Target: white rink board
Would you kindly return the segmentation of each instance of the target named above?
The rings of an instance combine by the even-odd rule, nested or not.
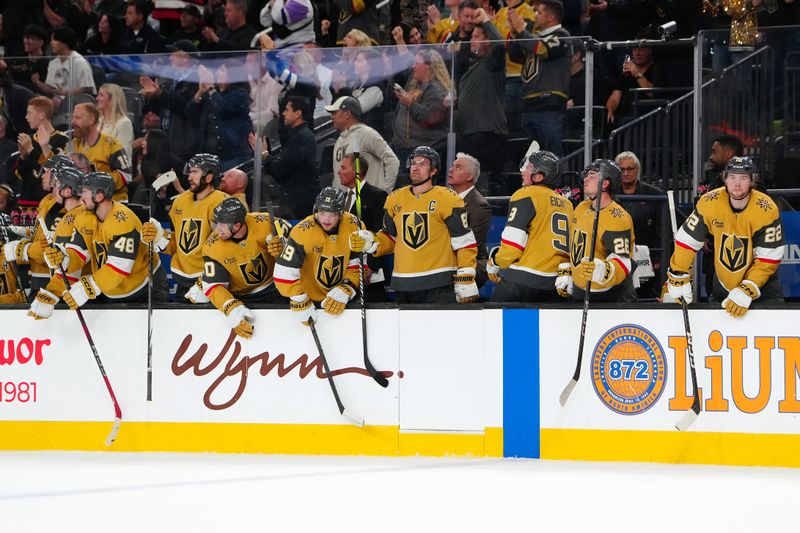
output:
[[[670,337],[685,337],[682,313],[679,308],[671,306],[652,310],[589,310],[581,377],[566,406],[562,408],[558,402],[559,395],[573,374],[577,353],[582,310],[558,310],[544,309],[540,311],[541,428],[552,428],[627,430],[652,430],[675,431],[674,425],[684,411],[670,409],[669,400],[675,396],[675,351],[669,347]],[[782,406],[780,401],[785,399],[786,379],[796,385],[798,377],[793,367],[785,372],[785,357],[795,357],[798,350],[790,350],[787,356],[779,346],[780,337],[790,343],[795,342],[800,331],[797,311],[751,310],[742,321],[730,317],[722,310],[690,310],[689,314],[694,340],[694,354],[699,388],[703,391],[703,410],[690,431],[706,432],[800,434],[800,413],[779,411],[796,410],[797,402],[791,401]],[[649,330],[662,346],[667,366],[665,385],[660,397],[647,411],[637,414],[623,415],[612,410],[600,398],[593,387],[592,360],[598,340],[608,331],[622,324],[634,324]],[[744,412],[742,397],[759,398],[759,349],[755,347],[756,338],[772,339],[775,348],[762,350],[769,359],[765,394],[769,399],[760,411],[752,413]],[[718,400],[727,400],[727,410],[709,411],[707,401],[710,394]],[[742,346],[742,370],[738,375],[732,370],[737,346]],[[722,340],[722,350],[712,350],[712,337],[720,335]],[[687,393],[692,394],[688,369],[686,373]],[[740,393],[734,394],[734,386],[739,383]]]

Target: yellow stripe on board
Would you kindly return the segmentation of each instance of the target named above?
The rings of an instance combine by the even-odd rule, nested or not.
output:
[[[104,445],[104,441],[113,424],[109,422],[0,421],[0,450],[32,450],[135,451],[300,454],[351,455],[380,455],[385,456],[408,455],[435,456],[502,456],[502,428],[487,428],[485,437],[480,434],[400,433],[398,426],[366,426],[362,428],[346,425],[205,423],[123,422],[117,441],[109,448]]]
[[[674,463],[755,466],[800,467],[800,435],[686,432],[670,431],[583,430],[579,429],[551,429],[541,428],[541,459]]]

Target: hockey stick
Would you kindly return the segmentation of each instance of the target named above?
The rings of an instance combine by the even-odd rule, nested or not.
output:
[[[690,373],[692,381],[693,393],[693,402],[691,407],[680,419],[675,425],[676,429],[683,431],[687,430],[697,418],[701,410],[693,351],[693,342],[688,313],[688,307],[685,299],[681,299],[681,303],[687,343],[687,352],[690,365]],[[667,191],[669,208],[670,212],[673,237],[677,234],[677,228],[676,211],[674,199],[674,191]]]
[[[76,308],[76,312],[101,374],[113,404],[115,413],[115,418],[112,429],[105,441],[105,446],[111,446],[116,439],[120,429],[122,418],[122,414],[121,409],[106,373],[98,352],[80,308]],[[67,290],[71,290],[69,280],[63,266],[59,265],[59,271],[63,278]],[[52,237],[45,229],[44,234],[49,245],[53,244]],[[40,220],[43,229],[46,228],[43,220]]]
[[[340,398],[330,370],[329,366],[316,330],[314,319],[310,319],[309,324],[313,337],[324,367],[328,381],[338,407],[340,414],[353,424],[360,427],[364,427],[364,419],[358,415],[354,414],[352,415],[345,413],[345,408]]]
[[[16,281],[16,289],[22,296],[26,304],[29,304],[27,295],[23,286],[23,281],[20,277],[16,262],[10,262],[9,264]],[[9,237],[7,219],[8,215],[2,213],[2,218],[0,218],[0,235],[2,237],[4,244],[9,242]]]
[[[382,387],[386,388],[389,384],[388,379],[379,373],[370,361],[368,353],[366,311],[365,294],[365,275],[364,271],[366,263],[366,254],[362,252],[358,254],[359,258],[359,271],[360,283],[359,290],[362,332],[363,355],[365,368],[372,378]],[[356,206],[357,218],[359,227],[361,226],[362,218],[361,196],[360,191],[362,182],[361,177],[359,152],[355,150],[353,159],[355,168],[356,188]]]
[[[148,259],[149,271],[148,282],[147,305],[148,312],[147,321],[148,334],[147,335],[147,367],[146,390],[146,401],[152,401],[152,314],[153,308],[152,303],[153,281],[153,260],[154,254],[152,240],[148,245]],[[152,183],[149,196],[148,209],[148,222],[152,217],[153,194],[163,187],[173,182],[177,177],[173,169],[161,175]]]
[[[590,278],[587,282],[584,296],[582,318],[576,367],[572,378],[562,392],[559,398],[559,402],[562,407],[565,406],[570,396],[580,377],[587,319],[592,281]],[[596,194],[595,213],[589,259],[590,263],[594,261],[601,205],[602,194],[603,168],[601,165]]]

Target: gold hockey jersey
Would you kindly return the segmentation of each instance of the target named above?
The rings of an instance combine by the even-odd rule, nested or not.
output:
[[[609,263],[612,269],[612,274],[608,282],[602,284],[593,282],[591,286],[591,292],[605,292],[627,281],[631,281],[629,276],[632,270],[631,254],[635,240],[632,219],[625,209],[612,200],[609,205],[601,209],[598,226],[598,233],[594,257]],[[572,238],[570,244],[570,259],[573,269],[585,258],[590,258],[593,225],[595,216],[594,201],[587,198],[575,207],[572,223]],[[585,285],[580,285],[576,277],[576,287],[585,291]]]
[[[141,233],[142,225],[138,217],[126,205],[113,201],[113,206],[103,221],[98,221],[93,241],[90,245],[94,262],[95,261],[93,278],[103,293],[111,300],[125,298],[135,294],[147,284],[149,264],[148,247],[141,244]],[[153,267],[154,271],[160,267],[160,260],[158,254],[154,254]]]
[[[165,252],[171,255],[171,271],[178,284],[184,286],[191,285],[202,275],[204,262],[202,250],[204,244],[212,232],[211,222],[214,209],[228,196],[224,192],[215,190],[201,200],[195,200],[194,193],[187,191],[181,194],[175,199],[169,213],[173,228],[169,244]]]
[[[54,194],[47,194],[40,202],[38,208],[38,218],[31,244],[28,248],[28,255],[30,263],[30,275],[33,277],[49,279],[51,277],[51,273],[44,260],[44,249],[47,245],[47,240],[45,233],[40,225],[42,220],[44,221],[48,234],[52,234],[57,224],[64,212],[63,206],[57,202]]]
[[[768,195],[752,189],[748,204],[742,211],[733,211],[725,186],[708,192],[701,197],[692,213],[683,224],[675,236],[675,248],[669,267],[677,273],[689,273],[696,252],[702,247],[707,236],[713,236],[715,274],[714,293],[724,298],[728,292],[745,280],[751,280],[761,289],[771,277],[776,275],[786,247],[778,207]]]
[[[509,213],[505,228],[502,233],[500,249],[495,257],[495,263],[502,268],[508,269],[504,276],[506,280],[541,290],[555,290],[554,284],[560,263],[569,261],[570,228],[573,211],[571,203],[562,196],[543,185],[531,185],[517,190],[512,196],[509,203]]]
[[[4,256],[0,256],[0,305],[17,304],[26,304],[25,296],[18,290],[18,281],[15,275],[13,265],[5,261]]]
[[[335,234],[328,234],[317,222],[314,215],[310,215],[294,226],[282,254],[277,258],[275,270],[276,287],[283,296],[290,297],[306,293],[312,301],[319,302],[325,298],[328,291],[346,280],[354,287],[359,287],[359,265],[358,254],[350,251],[348,241],[351,233],[363,228],[363,224],[359,226],[357,218],[353,214],[344,213]]]
[[[232,297],[253,295],[269,288],[273,283],[274,259],[267,251],[267,240],[273,236],[274,230],[267,214],[259,213],[250,213],[246,215],[247,235],[240,241],[220,239],[216,232],[212,232],[203,245],[202,252],[204,263],[202,278],[203,291],[219,310],[223,309],[222,305]]]
[[[469,226],[463,200],[454,191],[438,185],[419,195],[412,193],[412,187],[408,186],[392,192],[385,201],[383,228],[377,235],[378,248],[374,256],[395,254],[391,286],[397,291],[416,291],[452,285],[452,277],[458,268],[476,268],[477,244],[473,233]]]
[[[81,203],[69,211],[60,219],[55,228],[53,240],[65,246],[69,260],[69,265],[66,274],[70,284],[77,282],[82,275],[92,274],[95,270],[96,265],[91,259],[89,248],[93,241],[99,219],[91,212],[87,211]],[[60,272],[55,272],[47,286],[47,290],[59,296],[66,290],[66,285]]]
[[[118,140],[106,134],[101,133],[96,144],[87,147],[81,139],[73,139],[74,152],[83,153],[95,167],[96,171],[109,173],[113,177],[115,184],[114,201],[128,201],[128,184],[131,179],[131,165],[125,150]]]

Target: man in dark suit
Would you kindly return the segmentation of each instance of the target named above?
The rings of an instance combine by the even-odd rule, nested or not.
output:
[[[387,195],[385,191],[362,180],[359,188],[361,209],[361,221],[368,230],[376,233],[382,228],[383,218],[383,210]],[[385,301],[385,292],[384,288],[386,274],[383,269],[383,257],[377,258],[369,255],[365,272],[365,300],[372,302],[378,302]],[[338,173],[342,187],[348,190],[344,211],[357,215],[355,157],[353,153],[344,155]],[[369,165],[363,157],[359,157],[359,168],[361,176],[365,176]]]
[[[469,225],[473,232],[478,245],[476,277],[476,283],[480,287],[488,280],[486,269],[488,254],[486,243],[491,217],[491,209],[487,200],[475,187],[476,180],[480,174],[480,162],[474,157],[464,153],[458,153],[448,173],[447,184],[452,189],[464,200],[468,218]]]

